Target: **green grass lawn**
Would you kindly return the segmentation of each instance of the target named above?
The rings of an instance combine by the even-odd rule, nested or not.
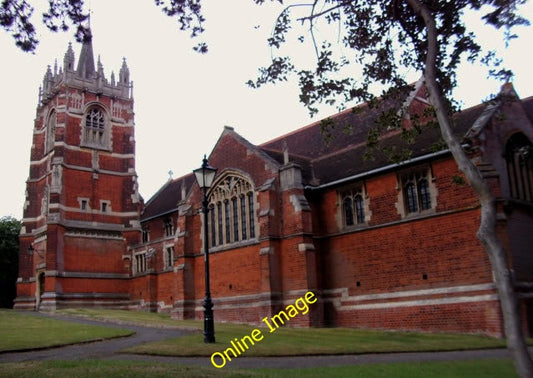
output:
[[[175,364],[127,361],[79,360],[75,361],[37,361],[0,364],[0,377],[52,377],[65,376],[88,377],[166,377],[173,376],[196,377],[338,377],[440,377],[516,377],[511,360],[488,360],[412,363],[377,364],[301,369],[236,369],[229,363],[223,368],[189,366]],[[305,329],[281,328],[270,334],[267,329],[261,328],[263,339],[251,346],[242,356],[302,355],[451,350],[503,347],[505,341],[481,336],[434,334],[421,334],[405,332],[390,332],[335,328],[323,329]],[[59,313],[107,321],[165,327],[191,327],[199,330],[196,334],[180,338],[175,338],[134,347],[129,352],[181,356],[203,356],[207,359],[213,352],[222,351],[231,345],[230,341],[250,334],[255,326],[215,323],[217,343],[209,345],[204,344],[201,332],[202,321],[174,321],[166,314],[109,310],[66,310]],[[104,327],[91,326],[58,320],[33,316],[9,310],[0,310],[0,351],[22,348],[34,348],[81,342],[131,334],[131,331]]]
[[[399,378],[443,378],[462,377],[507,378],[516,377],[512,364],[509,360],[488,360],[440,362],[376,364],[334,367],[329,368],[325,367],[302,369],[237,369],[227,368],[219,369],[176,364],[124,361],[103,361],[85,360],[72,362],[58,361],[49,361],[0,364],[0,377],[75,377],[79,378],[100,377],[216,377],[299,377],[314,378],[332,377]]]
[[[374,353],[476,349],[505,347],[505,340],[481,336],[449,334],[426,334],[411,332],[391,332],[345,328],[281,328],[272,333],[266,328],[259,328],[264,337],[246,350],[241,356],[280,356],[303,355]],[[168,314],[114,310],[79,309],[77,310],[61,310],[59,313],[95,319],[133,324],[196,328],[199,332],[191,335],[144,344],[127,349],[126,351],[132,353],[174,356],[210,356],[215,352],[221,352],[232,346],[230,342],[250,334],[255,327],[250,325],[223,323],[215,323],[216,344],[205,344],[201,332],[203,325],[202,321],[178,321],[171,319]]]
[[[134,333],[129,330],[88,325],[81,324],[34,316],[21,313],[15,311],[2,309],[0,312],[0,351],[40,348],[92,341],[130,335]]]
[[[261,328],[263,339],[256,342],[243,352],[242,356],[275,356],[341,354],[426,351],[474,349],[505,347],[505,341],[481,336],[443,334],[423,334],[408,332],[390,332],[344,328],[299,329],[291,328],[281,328],[270,334],[267,329]],[[176,356],[208,356],[217,351],[221,352],[227,348],[233,346],[229,343],[250,334],[254,327],[247,325],[223,324],[216,323],[215,326],[216,344],[203,344],[203,335],[196,334],[149,343],[129,348],[127,352],[136,353]]]

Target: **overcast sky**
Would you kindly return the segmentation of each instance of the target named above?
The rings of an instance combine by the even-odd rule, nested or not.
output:
[[[266,39],[281,8],[275,4],[256,6],[252,0],[203,1],[207,21],[205,38],[211,51],[204,56],[192,52],[193,41],[184,33],[178,30],[176,22],[162,14],[152,1],[91,0],[94,57],[100,56],[108,80],[112,70],[118,76],[122,58],[126,57],[134,87],[136,136],[136,166],[141,193],[146,201],[167,181],[169,169],[178,178],[200,165],[204,153],[209,153],[227,124],[252,143],[259,144],[335,113],[335,108],[327,108],[311,120],[299,100],[295,81],[254,90],[244,85],[247,80],[255,78],[258,67],[268,64],[270,53]],[[28,177],[30,150],[39,88],[48,65],[53,66],[56,59],[61,67],[69,41],[72,41],[77,60],[81,46],[74,42],[72,32],[52,34],[39,25],[40,44],[35,54],[24,53],[16,48],[10,35],[0,29],[0,46],[3,76],[0,97],[2,137],[0,141],[0,159],[3,175],[0,205],[0,216],[9,215],[21,218],[24,199],[25,182]],[[533,34],[531,27],[519,29],[520,39],[504,52],[504,56],[516,75],[513,85],[522,99],[533,94],[533,79],[530,65]],[[460,87],[455,96],[467,106],[476,105],[499,88],[499,84],[486,79],[486,71],[483,67],[465,66],[459,79]],[[499,44],[500,36],[489,29],[478,29],[478,34],[489,44]],[[533,15],[533,6],[529,2],[522,14]],[[299,44],[291,48],[296,54],[306,54]],[[421,73],[412,72],[407,80],[416,81]],[[36,9],[34,21],[37,25],[41,17]],[[300,55],[305,59],[312,59],[312,55]]]

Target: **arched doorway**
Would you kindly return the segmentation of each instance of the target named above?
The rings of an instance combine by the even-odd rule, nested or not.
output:
[[[43,271],[39,271],[38,273],[37,271],[36,292],[35,296],[36,298],[36,305],[35,310],[38,312],[41,304],[41,297],[44,292],[45,284],[45,272]]]

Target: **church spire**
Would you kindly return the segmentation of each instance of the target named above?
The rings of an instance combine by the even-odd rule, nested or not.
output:
[[[95,77],[95,69],[93,49],[92,42],[92,34],[90,28],[89,28],[87,33],[84,37],[84,39],[78,63],[77,70],[78,75],[83,78],[89,79]]]

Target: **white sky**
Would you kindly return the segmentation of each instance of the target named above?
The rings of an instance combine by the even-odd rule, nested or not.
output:
[[[281,8],[277,4],[254,5],[252,0],[203,1],[207,31],[203,39],[209,43],[210,53],[203,55],[191,52],[196,41],[189,38],[188,34],[179,31],[176,22],[163,14],[152,1],[90,0],[92,11],[91,22],[95,60],[99,54],[108,80],[112,70],[117,76],[122,62],[122,57],[126,57],[134,87],[136,136],[136,166],[141,193],[146,201],[167,181],[169,169],[178,177],[199,166],[204,153],[209,154],[226,124],[253,143],[259,144],[335,113],[335,108],[327,108],[312,120],[298,100],[296,81],[254,90],[247,87],[245,82],[256,77],[257,68],[268,64],[270,53],[266,39]],[[0,141],[0,164],[3,180],[0,204],[0,216],[9,215],[21,218],[29,161],[38,91],[48,64],[52,66],[56,58],[60,67],[69,42],[72,41],[77,60],[81,46],[73,41],[73,32],[54,34],[37,24],[41,42],[35,54],[24,53],[17,49],[10,35],[0,29],[1,66],[3,74],[0,102],[3,135]],[[533,78],[531,74],[531,45],[533,34],[531,27],[519,29],[520,37],[503,54],[515,74],[514,85],[522,99],[533,94]],[[459,80],[459,89],[455,95],[467,106],[475,105],[499,89],[499,84],[486,79],[486,70],[482,67],[465,66]],[[499,43],[500,36],[489,29],[479,29],[478,33],[488,44]],[[312,59],[312,55],[302,55],[300,44],[291,46],[291,53],[300,54],[300,59]],[[533,6],[529,2],[523,10],[523,15],[533,15]],[[40,24],[40,12],[36,10],[33,23]],[[418,79],[419,73],[412,73],[411,81]]]

